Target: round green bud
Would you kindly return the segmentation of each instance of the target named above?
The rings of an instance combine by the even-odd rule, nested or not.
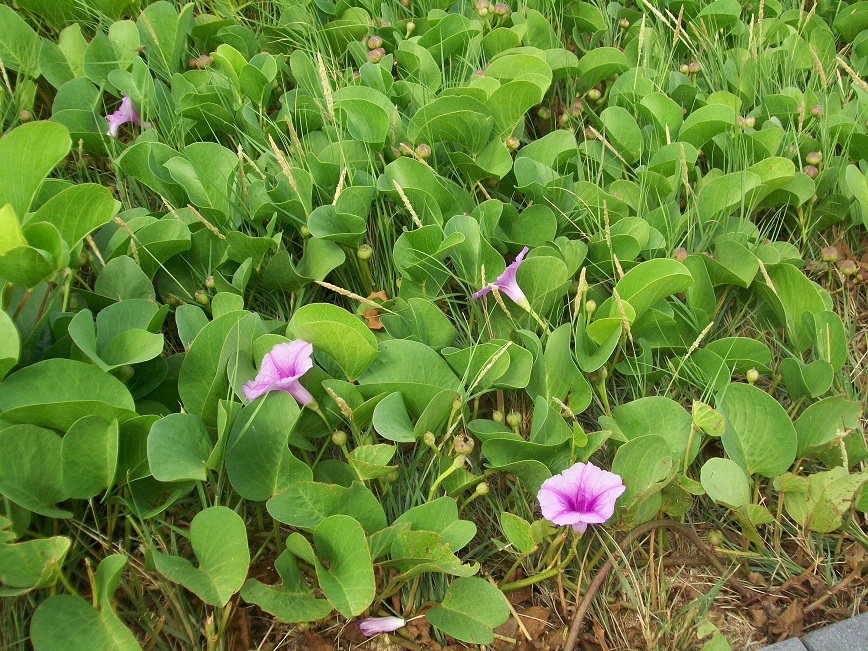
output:
[[[715,529],[709,531],[706,535],[706,540],[708,544],[714,547],[718,547],[722,545],[724,541],[724,537],[721,531]]]
[[[309,228],[306,224],[305,224],[300,227],[300,233],[304,239],[309,238],[312,234]]]
[[[506,419],[508,425],[514,428],[519,426],[521,423],[523,418],[521,413],[516,411],[512,411],[507,414]]]
[[[213,275],[209,275],[205,280],[205,287],[209,289],[214,289],[216,284],[215,279]]]
[[[629,28],[630,26],[630,21],[626,17],[619,19],[618,24],[620,29],[625,30]]]
[[[332,434],[331,438],[333,443],[340,447],[346,446],[348,438],[346,432],[339,430],[335,430]]]
[[[118,379],[122,382],[126,384],[134,375],[135,371],[134,367],[130,365],[124,365],[119,367],[115,370],[115,374]]]
[[[816,104],[811,107],[811,113],[813,117],[818,118],[823,115],[823,108],[820,104]]]
[[[492,420],[493,420],[498,423],[502,423],[504,420],[504,413],[498,410],[496,410],[492,412]]]
[[[746,372],[746,378],[749,384],[753,385],[759,378],[759,372],[754,368],[751,369]]]
[[[602,95],[601,91],[596,88],[591,88],[586,94],[586,96],[589,100],[594,101],[601,99]]]
[[[204,289],[199,289],[194,294],[194,300],[201,305],[206,306],[210,304],[210,297]]]
[[[818,166],[821,164],[823,158],[822,153],[817,151],[813,151],[808,153],[805,158],[806,163],[811,165]]]
[[[821,251],[821,259],[825,262],[831,263],[840,260],[840,255],[838,249],[834,246],[826,246]]]
[[[548,120],[551,118],[552,114],[551,110],[547,107],[542,106],[537,111],[537,115],[540,119],[544,120]]]
[[[426,431],[423,436],[423,443],[430,447],[436,447],[436,440],[434,435],[431,431]]]
[[[846,259],[840,261],[837,266],[840,272],[845,276],[850,277],[856,274],[858,270],[858,267],[855,261],[850,259]]]
[[[509,136],[504,142],[507,149],[511,152],[516,151],[520,146],[520,141],[515,136]]]
[[[476,485],[475,492],[479,495],[486,495],[489,491],[489,485],[483,481]]]
[[[397,471],[393,470],[388,473],[385,477],[386,483],[394,483],[399,480],[399,475]]]
[[[679,68],[679,70],[682,74],[687,75],[688,75],[690,71],[689,68],[688,64],[681,64]]]
[[[425,143],[420,143],[415,149],[415,153],[417,157],[424,160],[429,158],[431,156],[432,152],[431,146]]]
[[[585,310],[588,314],[592,314],[597,308],[596,302],[592,299],[588,299],[585,303]]]
[[[373,252],[373,248],[369,244],[365,243],[359,246],[356,252],[358,259],[365,261],[371,259]]]

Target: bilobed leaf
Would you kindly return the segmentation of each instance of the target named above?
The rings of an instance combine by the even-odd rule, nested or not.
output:
[[[204,481],[207,477],[206,465],[213,446],[203,423],[197,416],[190,414],[171,414],[153,423],[148,438],[148,461],[153,477],[159,481],[166,482],[190,480]]]
[[[206,603],[215,606],[224,606],[235,593],[240,590],[246,578],[250,557],[247,542],[247,532],[243,519],[228,507],[215,506],[204,509],[195,515],[190,525],[190,542],[198,562],[197,568],[187,559],[164,554],[158,551],[153,552],[156,569],[168,579],[187,588]]]
[[[493,629],[506,621],[509,616],[509,606],[505,596],[496,586],[483,579],[472,577],[457,578],[451,583],[440,605],[428,610],[425,616],[428,622],[442,631],[462,641],[474,644],[490,644],[494,638]]]
[[[281,583],[274,585],[265,584],[254,578],[247,579],[241,590],[241,596],[245,601],[255,604],[281,621],[289,623],[315,621],[325,617],[332,611],[332,606],[327,600],[315,597],[313,591],[307,584],[298,568],[297,559],[289,550],[285,550],[274,562],[274,566],[281,578]]]
[[[62,438],[50,430],[32,425],[14,425],[0,431],[0,493],[23,508],[53,518],[68,518],[73,515],[68,511],[57,508],[56,504],[68,498],[62,482]]]
[[[64,489],[71,498],[88,499],[113,486],[117,464],[119,444],[119,432],[117,420],[107,422],[98,416],[85,416],[73,424],[63,437],[62,448],[62,476]]]

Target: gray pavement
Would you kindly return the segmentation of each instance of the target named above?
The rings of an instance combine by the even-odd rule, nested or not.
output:
[[[801,639],[793,638],[765,647],[764,651],[868,651],[868,613],[865,613],[831,625],[804,635]]]

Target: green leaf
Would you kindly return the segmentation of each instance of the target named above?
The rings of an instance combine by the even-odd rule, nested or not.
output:
[[[121,422],[135,416],[135,405],[127,388],[117,379],[92,365],[72,360],[58,358],[45,360],[24,368],[7,377],[0,385],[0,408],[4,420],[17,423],[29,423],[65,430],[82,417],[97,413],[104,419],[116,419]]]
[[[490,644],[494,638],[493,629],[502,624],[508,619],[510,611],[506,597],[496,586],[483,579],[472,577],[457,578],[451,583],[440,605],[426,612],[425,617],[428,622],[445,633],[459,640],[473,644]]]
[[[719,504],[725,505],[732,509],[736,509],[750,502],[750,479],[738,464],[729,459],[716,457],[710,459],[703,464],[701,471],[701,483],[709,497]]]
[[[630,441],[651,434],[657,435],[667,441],[673,461],[683,464],[686,456],[689,466],[700,450],[700,435],[693,431],[691,415],[679,403],[663,396],[650,396],[615,406],[612,413],[616,426],[615,436],[622,435],[622,440]],[[688,445],[691,451],[687,455]]]
[[[834,445],[851,430],[859,430],[859,418],[862,411],[862,406],[860,402],[849,400],[842,396],[832,396],[812,404],[805,409],[795,422],[795,426],[798,442],[796,453],[796,457],[808,457],[813,456]]]
[[[34,589],[51,586],[55,584],[71,544],[71,539],[62,535],[49,538],[41,538],[15,544],[0,543],[0,596],[5,597],[19,596]],[[5,520],[0,517],[0,527]]]
[[[468,544],[478,530],[473,522],[459,519],[458,509],[454,499],[447,497],[441,497],[425,504],[410,508],[395,520],[392,524],[398,524],[404,522],[410,523],[413,531],[421,530],[434,532],[440,534],[441,540],[454,551],[458,551]]]
[[[400,392],[393,392],[381,400],[374,409],[372,423],[378,434],[386,439],[397,442],[411,442],[415,441],[414,429],[409,417]]]
[[[691,273],[684,265],[674,259],[666,258],[657,258],[640,263],[625,274],[616,284],[616,288],[622,301],[626,301],[635,311],[637,319],[654,305],[662,299],[687,289],[694,282]],[[605,312],[604,307],[600,306],[601,312]],[[606,301],[606,305],[611,301]]]
[[[372,88],[365,86],[347,86],[336,91],[333,95],[334,108],[337,121],[347,130],[352,137],[375,146],[380,147],[385,143],[388,136],[395,107],[384,94]]]
[[[67,518],[73,515],[68,511],[58,509],[55,505],[68,497],[62,482],[62,438],[50,430],[32,425],[14,425],[0,431],[0,493],[13,502],[35,513],[54,518]]]
[[[115,200],[110,190],[102,185],[88,183],[70,187],[53,196],[24,221],[24,227],[35,223],[46,222],[52,224],[58,231],[61,237],[71,249],[90,233],[112,220],[120,208],[120,203]]]
[[[283,391],[271,391],[242,409],[236,418],[226,445],[225,464],[230,483],[235,490],[246,499],[256,501],[268,500],[298,481],[312,479],[311,470],[305,463],[296,458],[288,448],[288,437],[300,414],[299,406],[291,395]]]
[[[766,477],[774,477],[784,472],[793,464],[796,455],[797,439],[795,428],[785,410],[772,396],[758,388],[747,384],[730,384],[719,397],[717,407],[726,417],[726,429],[721,439],[727,454],[749,474],[758,473]]]
[[[98,610],[80,597],[67,594],[61,594],[50,598],[39,605],[34,614],[30,630],[32,643],[35,651],[83,651],[90,648],[111,649],[117,651],[139,651],[140,647],[132,633],[127,629],[114,612],[109,603],[104,603]]]
[[[868,473],[849,474],[845,468],[838,467],[828,471],[815,473],[806,478],[787,473],[775,479],[775,488],[783,493],[784,505],[789,515],[797,522],[811,531],[822,533],[829,533],[841,527],[843,523],[843,516],[849,508],[861,486],[868,481]]]
[[[5,311],[0,311],[0,382],[6,375],[18,362],[20,355],[20,337],[17,328],[9,315]]]
[[[287,328],[287,336],[295,336],[313,344],[315,350],[321,350],[331,357],[351,381],[355,381],[377,356],[377,341],[373,334],[363,321],[340,307],[323,303],[305,305],[296,311]]]
[[[153,476],[157,481],[166,482],[192,480],[205,481],[207,477],[207,463],[213,446],[203,423],[196,415],[180,413],[168,415],[155,422],[151,427],[147,441],[148,462]]]
[[[627,512],[630,523],[638,524],[653,519],[662,506],[662,497],[660,492],[671,476],[670,472],[674,465],[669,444],[660,436],[652,434],[633,439],[619,447],[612,464],[612,472],[621,476],[626,487],[626,491],[619,500],[619,510]]]
[[[169,556],[155,550],[153,554],[156,569],[169,580],[184,586],[209,605],[223,607],[242,586],[245,580],[250,560],[245,523],[239,515],[227,507],[215,506],[204,509],[195,515],[190,525],[190,543],[199,564],[198,568],[185,558]]]
[[[323,619],[331,612],[332,606],[327,600],[315,597],[313,591],[307,584],[298,568],[296,556],[286,549],[274,562],[274,566],[281,578],[281,583],[276,585],[267,585],[254,578],[247,579],[241,590],[241,596],[245,601],[255,604],[281,621],[286,623],[305,622]]]
[[[413,145],[424,143],[430,144],[456,142],[466,147],[472,152],[478,152],[488,140],[495,121],[484,104],[470,97],[444,96],[433,100],[416,112],[407,127],[407,137]]]
[[[507,512],[502,512],[500,518],[501,527],[506,537],[514,548],[521,554],[528,554],[533,552],[537,546],[534,541],[530,523],[520,517]]]
[[[358,522],[348,515],[336,514],[325,519],[314,529],[313,538],[317,553],[328,561],[328,570],[314,555],[307,540],[299,534],[292,534],[287,541],[287,549],[315,566],[320,588],[327,599],[341,614],[348,618],[361,614],[372,602],[377,592],[372,561],[363,528]]]
[[[0,160],[4,161],[0,169],[0,206],[10,203],[19,219],[26,215],[36,194],[45,178],[70,151],[71,143],[68,131],[60,124],[40,121],[24,124],[7,133],[0,140]],[[15,13],[5,5],[2,9]]]
[[[178,391],[186,412],[199,416],[208,427],[217,424],[217,400],[229,396],[230,384],[227,374],[227,366],[231,358],[250,348],[254,339],[263,333],[260,318],[256,315],[245,312],[234,312],[216,319],[203,328],[193,341],[183,361],[178,378]]]
[[[7,69],[15,71],[26,77],[38,78],[40,74],[38,59],[41,47],[40,37],[14,9],[6,5],[0,5],[0,60]]]
[[[332,484],[302,480],[294,482],[283,491],[269,500],[267,504],[268,511],[275,520],[312,532],[324,519],[340,514],[353,516],[369,534],[385,528],[387,523],[384,511],[378,500],[370,490],[360,482],[354,481],[349,488]]]
[[[19,222],[11,203],[0,207],[0,255],[4,255],[14,249],[23,246],[27,246],[27,242]]]
[[[104,490],[110,489],[113,484],[117,466],[119,443],[119,432],[117,420],[107,422],[98,416],[85,416],[74,423],[63,437],[61,453],[63,488],[69,497],[77,499],[88,499],[95,496]]]

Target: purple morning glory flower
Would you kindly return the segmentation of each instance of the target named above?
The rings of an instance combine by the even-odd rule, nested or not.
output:
[[[385,633],[392,632],[404,626],[406,621],[403,618],[392,616],[386,617],[368,617],[357,624],[365,636],[372,636],[381,633]]]
[[[524,247],[515,259],[497,279],[492,283],[488,284],[472,295],[472,299],[477,299],[491,291],[495,286],[501,292],[505,294],[517,305],[523,309],[529,310],[530,306],[522,290],[517,283],[516,278],[516,273],[519,266],[528,252],[528,247]]]
[[[572,525],[575,531],[582,532],[586,530],[588,524],[597,524],[604,523],[612,517],[617,499],[626,489],[620,476],[601,469],[590,463],[576,463],[562,473],[551,477],[542,484],[537,497],[541,505],[543,517],[557,525]]]
[[[134,123],[147,128],[150,124],[146,122],[143,123],[131,99],[127,95],[123,95],[121,103],[116,111],[106,116],[109,125],[109,129],[106,135],[114,137],[118,137],[118,130],[121,125],[130,122]]]
[[[312,359],[313,345],[303,340],[299,339],[290,342],[276,344],[269,353],[265,354],[255,379],[244,384],[243,389],[248,401],[252,401],[258,397],[272,390],[282,390],[288,392],[302,405],[307,405],[313,402],[313,397],[297,380],[313,367]]]

